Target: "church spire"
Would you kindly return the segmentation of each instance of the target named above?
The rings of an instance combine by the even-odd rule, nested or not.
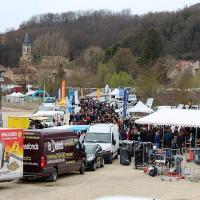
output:
[[[30,61],[32,57],[31,54],[31,44],[27,31],[22,45],[22,56],[20,60],[21,60],[25,61],[23,60]]]
[[[31,45],[29,37],[27,31],[24,39],[23,45]]]

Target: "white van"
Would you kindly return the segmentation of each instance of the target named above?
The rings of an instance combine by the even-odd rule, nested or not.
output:
[[[118,158],[119,140],[120,136],[119,135],[118,126],[113,124],[96,124],[92,126],[91,126],[86,134],[85,141],[85,143],[95,143],[99,144],[102,148],[104,152],[104,157],[106,162],[108,163],[112,163],[112,160]]]

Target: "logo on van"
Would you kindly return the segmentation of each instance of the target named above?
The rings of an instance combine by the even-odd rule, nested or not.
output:
[[[24,149],[27,150],[39,150],[39,146],[36,142],[36,144],[32,144],[28,143],[29,144],[24,144]]]
[[[62,141],[56,142],[53,140],[50,141],[52,142],[48,142],[48,151],[53,152],[55,152],[57,150],[63,150],[64,149],[64,145]]]

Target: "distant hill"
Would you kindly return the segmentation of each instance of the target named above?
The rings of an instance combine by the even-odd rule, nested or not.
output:
[[[200,14],[199,10],[200,4],[196,4],[188,8],[185,8],[176,12],[167,12],[151,13],[139,16],[137,15],[132,15],[129,10],[124,10],[120,12],[116,13],[107,10],[78,12],[70,12],[58,14],[52,14],[50,13],[32,17],[29,21],[22,23],[19,29],[6,33],[7,43],[3,45],[0,45],[0,64],[7,66],[15,66],[18,64],[21,53],[21,45],[26,32],[28,32],[32,43],[40,34],[47,32],[58,32],[64,35],[65,40],[69,43],[69,56],[70,60],[77,58],[84,49],[91,46],[98,46],[104,49],[116,44],[124,48],[130,48],[134,56],[137,57],[141,55],[141,44],[144,38],[145,32],[150,28],[156,29],[161,36],[164,49],[164,55],[169,55],[179,59],[200,59]]]
[[[189,7],[191,9],[200,9],[200,3],[196,3],[198,4],[195,4]]]

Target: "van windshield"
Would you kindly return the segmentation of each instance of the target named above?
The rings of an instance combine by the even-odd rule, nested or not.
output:
[[[110,143],[111,141],[111,137],[109,133],[93,133],[89,132],[91,133],[87,133],[85,139],[86,142],[92,142],[96,143],[94,142],[105,143]]]

